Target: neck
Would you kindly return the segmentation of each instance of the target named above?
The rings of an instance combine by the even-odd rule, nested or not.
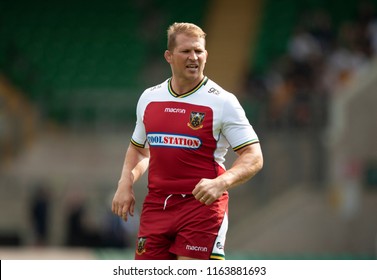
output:
[[[175,78],[177,77],[172,77],[171,82],[171,86],[174,92],[178,95],[182,95],[192,90],[193,89],[203,80],[204,76],[204,74],[201,78],[190,81],[185,80],[181,79],[182,80]]]

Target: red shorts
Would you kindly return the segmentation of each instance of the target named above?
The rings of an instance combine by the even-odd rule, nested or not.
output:
[[[184,256],[199,259],[225,259],[224,248],[226,234],[228,226],[228,193],[226,193],[220,198],[209,206],[204,205],[195,199],[193,195],[184,195],[178,194],[162,196],[155,193],[149,193],[144,201],[143,208],[141,215],[135,258],[138,260],[146,260],[151,259],[162,260],[175,259],[179,256]]]

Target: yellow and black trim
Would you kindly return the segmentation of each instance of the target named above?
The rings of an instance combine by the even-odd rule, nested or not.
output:
[[[225,260],[225,256],[221,254],[218,254],[212,253],[210,257],[210,260]]]
[[[144,148],[146,146],[144,144],[140,144],[136,142],[132,139],[129,141],[135,146],[140,148]]]
[[[173,91],[171,84],[171,77],[168,81],[168,89],[170,94],[174,97],[179,98],[183,98],[188,96],[192,94],[198,90],[199,88],[207,83],[208,79],[207,77],[204,77],[200,83],[191,90],[186,93],[179,95]]]
[[[235,151],[242,149],[242,148],[252,144],[259,143],[259,140],[258,139],[255,139],[248,141],[244,143],[233,148],[234,152]]]

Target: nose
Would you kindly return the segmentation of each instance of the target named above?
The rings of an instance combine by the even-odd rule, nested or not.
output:
[[[190,59],[188,60],[197,60],[198,57],[195,51],[191,51],[188,58]]]

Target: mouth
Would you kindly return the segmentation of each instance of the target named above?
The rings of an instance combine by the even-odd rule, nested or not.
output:
[[[186,66],[187,69],[192,70],[196,70],[200,67],[198,65],[194,64],[190,64]]]
[[[190,64],[186,66],[186,68],[188,72],[189,73],[194,74],[195,72],[195,75],[198,71],[199,67],[199,65],[194,64]]]

